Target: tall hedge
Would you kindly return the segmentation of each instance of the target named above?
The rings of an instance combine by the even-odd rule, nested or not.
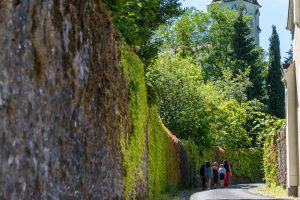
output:
[[[148,182],[149,190],[149,196],[150,198],[159,194],[165,192],[166,186],[166,176],[167,154],[167,136],[162,123],[159,117],[157,110],[155,106],[151,106],[149,109],[150,116],[149,137],[149,155],[148,170],[149,184]]]

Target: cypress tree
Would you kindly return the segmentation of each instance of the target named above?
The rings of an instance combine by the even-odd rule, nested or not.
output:
[[[264,79],[262,75],[263,65],[262,57],[262,52],[260,48],[255,44],[254,39],[251,33],[252,31],[250,27],[249,23],[245,18],[243,14],[243,9],[239,9],[239,14],[237,18],[234,23],[234,29],[232,47],[232,57],[235,62],[233,72],[238,74],[239,70],[244,71],[246,68],[250,67],[250,71],[249,80],[252,82],[253,86],[248,89],[247,93],[248,99],[261,99],[263,91],[263,85]]]
[[[280,118],[284,118],[285,116],[285,110],[284,95],[285,95],[283,82],[281,80],[282,75],[281,72],[281,65],[280,44],[279,37],[275,26],[273,26],[272,29],[272,35],[270,39],[269,54],[269,60],[268,69],[267,82],[268,104],[268,112],[273,115]]]

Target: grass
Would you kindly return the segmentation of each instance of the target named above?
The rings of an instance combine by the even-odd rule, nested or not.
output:
[[[280,198],[296,200],[298,198],[292,197],[288,197],[288,196],[285,189],[279,186],[274,187],[262,186],[261,187],[253,188],[249,190],[252,193],[264,196],[272,197],[276,198]]]

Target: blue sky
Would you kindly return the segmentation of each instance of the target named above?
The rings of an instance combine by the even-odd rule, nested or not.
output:
[[[262,48],[268,51],[269,45],[269,39],[271,35],[272,31],[272,25],[276,26],[280,38],[281,56],[282,58],[286,57],[286,52],[290,49],[291,41],[291,36],[290,32],[286,28],[287,22],[288,4],[288,0],[258,0],[258,1],[262,7],[260,10],[261,15],[260,18],[260,27],[262,31],[260,35],[260,44]],[[193,6],[200,10],[206,11],[206,6],[212,2],[212,0],[181,0],[183,6],[188,7]]]

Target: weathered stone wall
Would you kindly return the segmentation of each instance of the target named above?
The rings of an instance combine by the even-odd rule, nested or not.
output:
[[[167,188],[190,187],[195,185],[195,163],[190,162],[187,153],[174,135],[166,135],[169,131],[165,129],[155,109],[148,106],[143,64],[130,48],[118,43],[119,39],[112,24],[110,17],[102,6],[100,1],[88,0],[84,1],[72,0],[32,0],[12,1],[0,0],[0,135],[0,199],[99,199],[103,200],[122,199],[142,199],[164,192]]]
[[[286,187],[287,185],[287,163],[286,144],[286,127],[283,127],[277,134],[278,141],[277,148],[277,154],[278,172],[278,182],[280,186]]]
[[[89,0],[85,1],[67,0],[30,0],[14,1],[0,0],[0,123],[0,199],[123,199],[124,185],[120,144],[120,133],[130,134],[129,122],[128,95],[123,76],[118,66],[119,56],[116,34],[112,26],[110,18],[97,1]]]

